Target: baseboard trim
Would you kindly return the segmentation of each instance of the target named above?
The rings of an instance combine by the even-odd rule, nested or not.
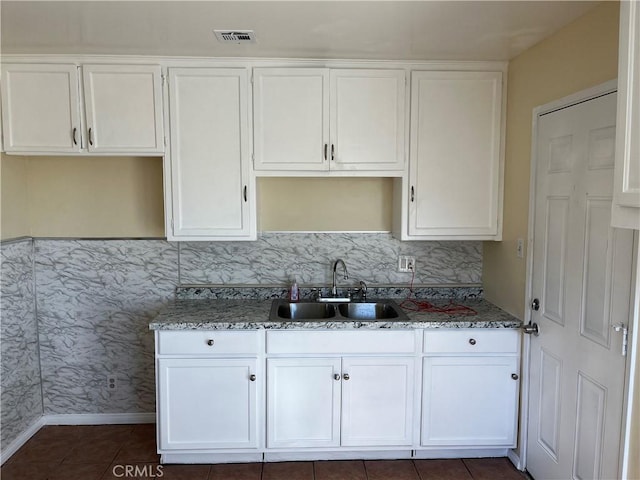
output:
[[[507,453],[507,457],[515,467],[519,470],[524,471],[525,467],[520,456],[514,449],[510,449]]]
[[[163,464],[189,464],[234,463],[250,463],[263,461],[263,455],[260,451],[259,453],[204,453],[200,454],[194,453],[173,453],[175,454],[165,453],[161,454],[161,458],[160,462]]]
[[[156,417],[155,413],[114,413],[110,414],[56,414],[44,415],[44,425],[92,425],[115,424],[132,424],[155,423]]]
[[[335,460],[386,460],[411,459],[412,450],[373,451],[359,450],[345,451],[335,450],[333,451],[307,452],[265,452],[264,457],[264,462],[308,461]]]
[[[2,465],[34,435],[45,425],[43,416],[40,416],[5,448],[5,449],[0,452],[0,465]]]
[[[418,459],[437,459],[460,458],[480,458],[503,457],[508,456],[508,449],[504,448],[489,448],[473,449],[467,448],[449,449],[444,448],[440,449],[431,449],[415,450],[413,458]]]
[[[4,449],[0,453],[0,465],[3,465],[20,448],[45,425],[94,425],[117,424],[134,424],[155,423],[156,419],[155,413],[119,413],[117,414],[65,414],[43,415],[38,418]]]

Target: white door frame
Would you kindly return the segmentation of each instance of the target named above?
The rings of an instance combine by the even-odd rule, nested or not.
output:
[[[533,109],[532,120],[529,211],[527,242],[526,291],[524,319],[525,325],[531,321],[531,310],[528,305],[533,297],[532,287],[534,223],[535,215],[537,162],[537,147],[538,121],[540,116],[617,91],[617,80],[612,80],[601,84],[537,107]],[[620,471],[626,472],[629,455],[628,446],[629,432],[631,425],[631,411],[625,407],[630,404],[634,386],[629,383],[633,380],[635,370],[638,341],[638,326],[640,319],[637,296],[640,295],[638,291],[638,284],[634,278],[631,301],[637,306],[631,306],[631,313],[629,321],[630,346],[626,361],[627,365],[626,371],[623,413]],[[525,470],[528,450],[527,442],[529,413],[530,349],[531,336],[524,334],[522,354],[522,377],[520,427],[518,442],[519,448],[518,455],[512,449],[509,453],[509,457],[519,470]],[[640,261],[638,253],[638,234],[634,238],[634,255],[637,266],[640,270]]]

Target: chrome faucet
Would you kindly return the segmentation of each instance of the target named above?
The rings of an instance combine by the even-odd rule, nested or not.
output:
[[[338,296],[336,280],[336,271],[339,264],[341,264],[343,268],[343,277],[345,280],[349,278],[347,269],[346,265],[342,259],[339,259],[334,262],[333,267],[333,278],[331,291],[331,295],[334,297]]]

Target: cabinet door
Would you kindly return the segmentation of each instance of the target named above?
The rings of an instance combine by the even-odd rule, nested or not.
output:
[[[311,170],[320,171],[328,169],[329,143],[329,75],[327,69],[317,68],[254,68],[254,168],[259,171],[280,170]]]
[[[81,141],[78,78],[77,66],[73,65],[4,64],[2,68],[1,86],[2,90],[2,108],[5,152],[29,152],[66,153],[79,152],[81,148]]]
[[[164,149],[164,139],[162,121],[161,72],[160,66],[146,65],[84,65],[83,69],[84,93],[87,123],[87,136],[89,152],[122,153],[162,153]]]
[[[244,69],[187,68],[183,69],[170,69],[169,78],[170,133],[171,137],[170,160],[164,166],[170,170],[170,197],[165,200],[171,204],[173,228],[168,231],[168,240],[252,240],[256,239],[254,177],[250,176],[247,133],[248,119],[247,97],[248,93],[247,73]]]
[[[392,446],[411,445],[413,432],[414,364],[414,359],[410,357],[392,358],[343,358],[343,388],[341,434],[343,446]]]
[[[614,199],[612,209],[612,225],[618,227],[640,229],[640,6],[637,1],[620,2],[620,25],[618,95],[618,112],[617,116],[614,191]]]
[[[333,152],[331,164],[331,170],[402,170],[404,165],[405,126],[405,70],[359,70],[337,69],[330,72],[331,90],[330,94],[331,102],[331,140]]]
[[[251,375],[257,375],[255,358],[236,359],[158,359],[158,396],[160,448],[164,450],[177,449],[239,448],[257,448],[257,390],[260,378],[251,381]]]
[[[338,446],[340,442],[340,419],[341,371],[339,358],[285,358],[267,360],[267,448],[294,447],[323,447]]]
[[[409,236],[454,237],[472,237],[490,239],[499,234],[498,227],[501,180],[501,72],[413,72],[412,77],[412,95],[409,179]]]
[[[517,421],[518,377],[518,363],[516,357],[425,357],[423,367],[422,440],[422,446],[493,446],[514,447]]]

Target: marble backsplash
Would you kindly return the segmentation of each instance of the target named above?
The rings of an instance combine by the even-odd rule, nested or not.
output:
[[[154,412],[155,407],[153,336],[147,325],[161,308],[175,298],[176,287],[188,285],[218,285],[211,295],[219,294],[220,286],[273,287],[284,294],[292,276],[296,275],[301,285],[328,285],[331,281],[330,265],[337,258],[345,259],[353,284],[364,279],[371,287],[395,285],[404,290],[412,278],[410,274],[396,272],[397,255],[414,255],[417,263],[416,286],[423,285],[423,292],[456,292],[461,290],[434,287],[438,285],[466,285],[474,296],[481,296],[482,242],[399,242],[387,234],[264,233],[257,242],[202,242],[174,243],[163,240],[65,240],[41,239],[2,244],[3,265],[2,302],[3,393],[2,404],[3,442],[21,431],[34,415],[45,414],[116,413]],[[4,387],[17,376],[5,371],[5,365],[32,370],[22,373],[22,391]],[[118,378],[118,390],[110,392],[106,389],[107,374]],[[5,362],[5,350],[16,359]],[[37,308],[37,331],[34,304],[34,291]],[[40,395],[40,368],[42,373],[42,395]]]
[[[46,414],[83,413],[120,413],[153,412],[155,407],[154,341],[148,330],[148,324],[162,307],[172,300],[178,279],[178,245],[159,240],[36,240],[35,256],[37,301],[37,314],[39,325],[44,410]],[[118,388],[115,392],[106,389],[108,374],[117,376]]]
[[[1,446],[3,450],[19,435],[36,421],[43,414],[40,367],[38,353],[38,333],[35,312],[34,281],[34,265],[33,240],[27,239],[3,244],[0,248],[0,309],[1,391],[0,400]]]
[[[353,283],[363,280],[370,284],[387,285],[408,284],[411,280],[411,274],[397,272],[398,255],[410,255],[416,258],[415,284],[480,284],[482,272],[482,241],[460,241],[402,242],[385,233],[262,233],[256,242],[184,242],[180,244],[180,284],[287,285],[295,277],[300,284],[331,284],[331,264],[338,258],[342,258],[347,266]]]

